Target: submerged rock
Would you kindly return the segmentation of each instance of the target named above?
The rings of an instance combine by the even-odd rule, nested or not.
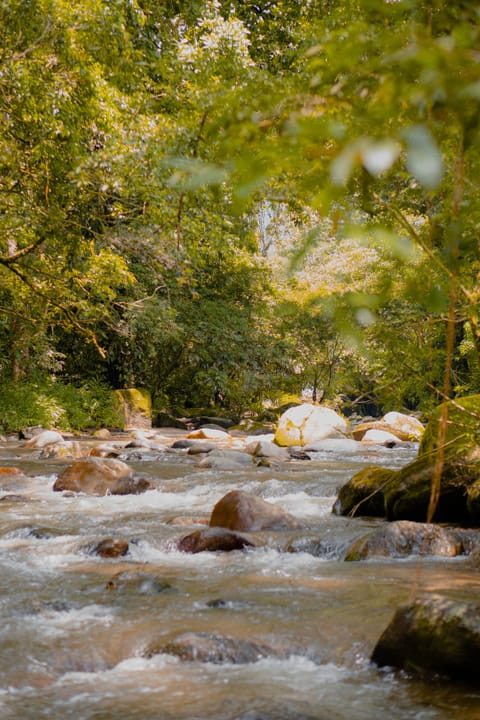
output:
[[[405,557],[411,555],[434,555],[452,557],[463,554],[464,550],[459,534],[436,525],[420,523],[409,521],[397,521],[386,525],[354,542],[346,554],[345,561],[353,561],[374,558],[395,557]]]
[[[228,663],[240,664],[256,662],[261,659],[275,654],[272,648],[260,643],[223,636],[205,632],[188,632],[167,643],[152,644],[145,652],[145,657],[150,657],[155,654],[162,653],[174,655],[182,661],[193,661],[215,663],[215,664]]]
[[[128,553],[129,547],[128,542],[119,538],[105,538],[97,543],[89,549],[92,553],[105,558],[123,557]]]
[[[298,529],[302,527],[301,523],[296,518],[277,506],[258,497],[237,490],[233,490],[219,500],[213,509],[210,519],[210,527],[221,527],[239,531],[250,532],[266,530],[275,530]]]
[[[229,552],[235,550],[243,549],[247,547],[255,547],[254,543],[244,536],[222,527],[211,527],[197,530],[183,537],[177,544],[177,550],[194,554],[205,551],[212,552],[220,551]]]
[[[411,672],[439,673],[455,680],[471,683],[478,688],[478,669],[480,661],[480,607],[477,603],[455,601],[439,595],[432,595],[418,598],[398,608],[391,622],[380,638],[372,654],[372,661],[381,666],[391,666],[401,668]]]
[[[103,496],[109,494],[114,495],[137,494],[142,493],[151,486],[146,480],[133,478],[133,471],[125,462],[112,458],[104,458],[88,457],[71,463],[57,478],[53,487],[53,491],[65,491],[86,493],[92,495]]]
[[[108,590],[125,592],[143,595],[154,595],[168,591],[173,589],[170,583],[158,577],[152,573],[141,571],[131,570],[127,570],[114,575],[108,582],[106,586]]]

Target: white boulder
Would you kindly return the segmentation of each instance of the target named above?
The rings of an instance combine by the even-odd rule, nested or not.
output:
[[[329,437],[336,436],[340,433],[346,433],[348,429],[348,423],[343,417],[330,408],[308,404],[304,404],[288,409],[279,419],[274,439],[277,444],[283,446],[303,446],[312,444]]]
[[[397,431],[407,435],[410,440],[415,441],[420,440],[424,432],[424,426],[418,419],[412,416],[397,412],[389,412],[383,417],[383,421],[391,426],[393,432]]]

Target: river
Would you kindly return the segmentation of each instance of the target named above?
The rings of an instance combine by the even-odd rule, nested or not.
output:
[[[93,497],[52,492],[53,481],[68,460],[39,458],[39,452],[26,449],[22,443],[11,439],[0,444],[0,465],[21,468],[27,475],[0,475],[0,649],[0,717],[4,720],[68,720],[384,720],[480,720],[480,691],[440,681],[421,681],[403,673],[375,667],[368,658],[397,606],[415,590],[439,591],[451,597],[480,601],[480,578],[467,557],[346,562],[342,560],[349,543],[383,522],[375,519],[352,519],[333,516],[331,510],[338,488],[366,463],[397,468],[413,458],[416,447],[379,448],[344,456],[317,452],[312,460],[221,472],[197,467],[198,458],[182,452],[124,451],[127,462],[153,486],[143,495]],[[233,552],[187,554],[177,551],[175,543],[209,515],[215,503],[231,489],[241,489],[275,503],[304,522],[305,530],[255,534],[259,547]],[[166,642],[187,631],[208,632],[264,643],[283,652],[247,664],[184,662],[169,654],[144,655],[151,642]],[[92,554],[93,545],[107,536],[128,540],[130,550],[124,557],[109,559]],[[118,573],[140,570],[159,582],[119,582]],[[167,445],[182,432],[158,431]],[[123,448],[129,438],[120,437],[116,444]]]

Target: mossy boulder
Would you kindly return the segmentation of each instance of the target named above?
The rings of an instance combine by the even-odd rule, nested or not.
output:
[[[474,687],[478,687],[478,668],[480,660],[480,606],[473,602],[461,602],[437,595],[420,597],[398,608],[393,619],[380,638],[372,654],[372,661],[381,666],[391,666],[405,669],[410,672],[441,674],[463,683],[471,683]]]
[[[390,520],[409,519],[407,520],[426,521],[432,486],[436,473],[435,456],[423,455],[397,471],[385,488],[384,492],[386,517]],[[437,522],[471,522],[473,518],[467,503],[470,486],[475,486],[480,475],[480,458],[475,451],[469,454],[459,457],[446,458],[443,462],[440,481],[440,494],[433,520]],[[476,505],[473,499],[472,508]]]
[[[432,485],[436,474],[434,457],[422,456],[397,471],[378,467],[367,467],[355,475],[340,489],[338,497],[333,507],[333,513],[340,515],[385,517],[390,521],[399,520],[426,522]],[[477,524],[480,518],[480,454],[473,450],[469,455],[446,459],[442,466],[439,501],[433,518],[434,522],[443,522]]]
[[[385,510],[384,487],[395,477],[395,471],[374,466],[365,468],[354,475],[340,490],[336,501],[333,507],[333,512],[338,515],[384,517]]]
[[[143,429],[148,429],[152,427],[152,405],[150,393],[146,390],[133,388],[114,391],[117,410],[118,426],[124,429],[138,428]]]

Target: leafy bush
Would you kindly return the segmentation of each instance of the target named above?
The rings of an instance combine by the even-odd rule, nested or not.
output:
[[[18,384],[4,382],[0,387],[0,428],[4,431],[17,431],[22,428],[34,425],[66,431],[79,431],[104,426],[118,426],[118,420],[112,391],[106,386],[96,383],[85,384],[78,386],[45,380],[41,381]]]

